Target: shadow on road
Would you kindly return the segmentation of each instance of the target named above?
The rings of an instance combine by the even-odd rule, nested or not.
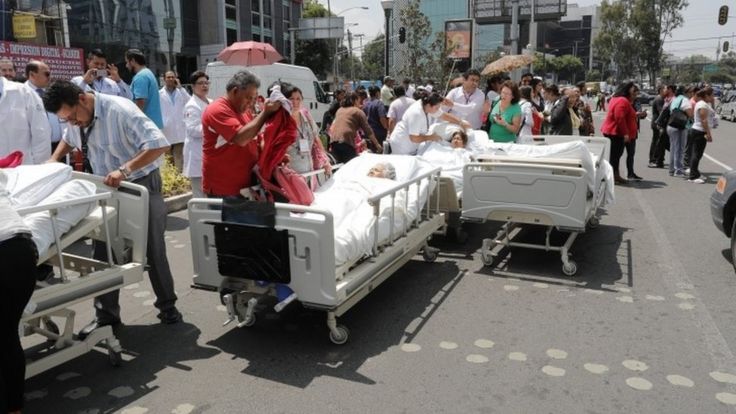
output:
[[[135,402],[159,387],[147,385],[156,380],[159,372],[169,367],[188,372],[192,370],[185,361],[208,359],[219,353],[217,349],[200,346],[197,342],[201,332],[193,325],[185,322],[173,325],[132,325],[120,327],[118,336],[124,349],[122,366],[115,368],[109,364],[106,349],[99,347],[99,352],[92,352],[73,360],[75,373],[80,375],[65,379],[57,378],[60,374],[67,373],[66,364],[36,376],[26,382],[26,391],[43,390],[50,395],[63,395],[67,398],[55,398],[54,408],[47,407],[48,402],[43,399],[27,401],[25,412],[32,413],[54,412],[59,413],[80,412],[80,400],[90,412],[97,410],[101,413],[112,413]]]
[[[260,315],[255,327],[232,330],[207,344],[233,356],[233,363],[245,365],[242,373],[303,389],[320,376],[330,376],[364,384],[375,384],[375,380],[357,371],[366,361],[403,342],[410,342],[453,290],[464,274],[452,260],[430,264],[415,260],[410,262],[344,315],[338,321],[351,329],[349,341],[345,345],[337,346],[328,341],[325,313],[294,306],[277,315]]]
[[[189,228],[189,221],[186,219],[174,216],[170,214],[167,218],[167,222],[166,229],[168,231],[175,231],[184,230]]]

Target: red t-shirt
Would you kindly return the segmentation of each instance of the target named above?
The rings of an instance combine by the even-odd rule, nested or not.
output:
[[[243,147],[231,142],[242,126],[253,120],[251,112],[239,113],[224,96],[208,105],[202,116],[203,144],[202,185],[205,193],[223,196],[238,195],[241,189],[250,186],[251,172],[258,159],[258,146],[256,138]]]

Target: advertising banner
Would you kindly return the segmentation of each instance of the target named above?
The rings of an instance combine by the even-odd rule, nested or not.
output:
[[[445,22],[446,49],[448,59],[471,59],[472,35],[472,20],[450,20]]]
[[[36,31],[35,16],[31,15],[17,15],[17,14],[12,17],[13,25],[13,33],[15,38],[22,39],[34,39],[37,35]]]
[[[44,62],[49,66],[52,79],[61,79],[68,80],[75,76],[84,74],[84,54],[82,49],[78,48],[67,48],[52,46],[45,46],[4,41],[0,41],[0,57],[8,58],[12,60],[15,66],[16,72],[21,73],[25,72],[25,66],[29,60],[40,60]]]

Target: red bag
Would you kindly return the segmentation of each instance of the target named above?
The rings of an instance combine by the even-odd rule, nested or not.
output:
[[[274,168],[273,173],[272,181],[263,179],[260,174],[256,172],[262,188],[265,193],[266,199],[271,202],[285,202],[307,206],[311,205],[314,200],[314,195],[307,183],[305,178],[287,166],[281,165]]]
[[[3,158],[0,158],[0,168],[13,168],[22,164],[23,158],[23,153],[20,151],[16,151]]]

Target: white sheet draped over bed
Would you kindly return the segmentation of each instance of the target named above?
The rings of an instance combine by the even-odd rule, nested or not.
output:
[[[400,183],[408,181],[434,169],[428,162],[412,156],[382,155],[366,154],[355,158],[337,171],[332,179],[315,192],[315,200],[312,206],[330,211],[334,217],[335,261],[337,266],[354,261],[371,253],[374,241],[374,229],[375,223],[374,208],[367,201],[370,197],[392,188]],[[409,224],[416,218],[427,199],[428,189],[427,181],[423,179],[417,198],[417,185],[412,185],[408,192],[401,190],[396,193],[393,210],[394,218],[393,234],[397,235],[402,233],[405,223]],[[379,242],[385,242],[389,239],[392,206],[390,196],[381,200],[379,212]],[[368,171],[377,163],[390,162],[396,168],[397,180],[367,177]]]

